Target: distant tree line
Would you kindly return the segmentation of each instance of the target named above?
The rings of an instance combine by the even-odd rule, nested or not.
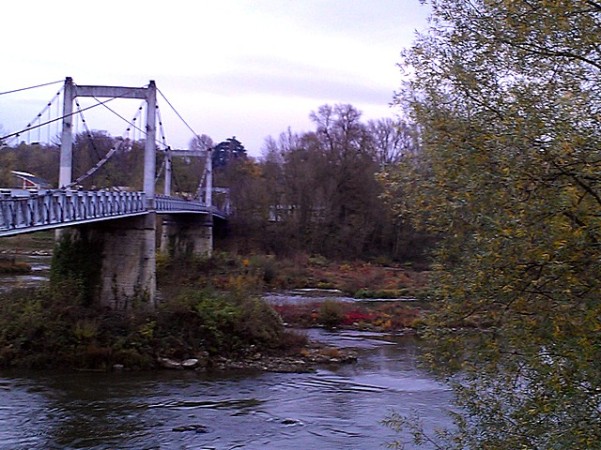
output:
[[[424,234],[418,234],[403,219],[393,215],[391,209],[381,200],[382,188],[377,175],[386,168],[396,164],[406,156],[418,152],[416,127],[401,120],[384,119],[365,122],[361,120],[361,112],[350,105],[322,105],[310,115],[315,127],[313,131],[298,133],[288,130],[276,138],[266,139],[261,158],[249,157],[243,144],[233,136],[215,145],[207,135],[196,136],[190,143],[190,149],[211,149],[215,186],[229,188],[233,213],[229,226],[229,242],[243,252],[257,251],[285,255],[302,252],[337,258],[355,258],[420,259],[427,240]],[[144,142],[116,139],[103,132],[94,131],[90,134],[80,134],[74,137],[73,162],[73,180],[77,179],[101,160],[111,148],[119,147],[114,156],[93,174],[80,182],[82,189],[96,189],[118,187],[142,189]],[[31,172],[57,186],[59,146],[30,145],[22,144],[0,151],[0,186],[17,187],[18,181],[11,171],[20,170]],[[205,167],[203,158],[174,158],[172,164],[172,191],[188,194],[196,192]],[[163,158],[160,154],[157,158],[157,171],[162,171]],[[158,177],[157,192],[161,192],[163,180]]]
[[[234,209],[231,225],[239,245],[245,246],[244,251],[261,250],[278,254],[302,251],[337,258],[384,257],[392,259],[413,259],[421,257],[426,235],[418,235],[400,218],[393,217],[390,209],[381,199],[382,189],[377,177],[384,167],[398,162],[406,155],[418,152],[417,135],[415,127],[401,120],[385,119],[363,123],[360,111],[350,105],[322,105],[311,117],[315,130],[298,134],[289,130],[276,138],[267,139],[261,159],[239,158],[215,171],[217,183],[229,186]]]

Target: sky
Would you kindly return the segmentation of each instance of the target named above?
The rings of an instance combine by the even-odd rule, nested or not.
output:
[[[77,85],[144,86],[154,79],[159,90],[159,109],[167,142],[173,148],[187,148],[194,134],[207,134],[217,143],[235,135],[251,155],[260,156],[267,136],[276,138],[289,128],[296,133],[314,129],[308,115],[324,104],[350,104],[362,111],[364,120],[396,116],[399,111],[390,106],[394,92],[401,85],[402,77],[398,66],[401,51],[413,42],[416,32],[427,27],[428,9],[417,0],[105,0],[45,0],[11,1],[2,6],[3,22],[0,31],[2,71],[0,77],[0,93],[20,88],[72,77]],[[23,129],[61,89],[60,84],[0,96],[0,136]],[[83,113],[89,129],[105,130],[114,136],[122,136],[127,126],[126,122],[104,107],[98,107]],[[130,121],[140,106],[140,101],[119,99],[106,104]],[[45,141],[60,130],[57,126],[30,133],[28,139]],[[55,104],[42,118],[58,116],[60,111]],[[81,108],[96,104],[97,100],[80,98]],[[85,131],[80,118],[77,131]],[[169,104],[184,118],[179,119]]]

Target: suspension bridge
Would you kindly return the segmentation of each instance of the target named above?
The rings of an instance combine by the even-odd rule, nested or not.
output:
[[[22,129],[0,137],[0,146],[9,144],[26,134],[57,122],[61,123],[58,185],[54,187],[36,186],[32,189],[0,188],[0,237],[45,230],[64,229],[59,235],[75,240],[94,241],[102,249],[99,254],[89,256],[98,259],[102,269],[98,297],[100,302],[114,309],[127,309],[135,297],[144,298],[148,306],[156,307],[156,249],[175,255],[184,254],[210,255],[213,244],[213,227],[216,222],[228,220],[229,210],[227,190],[213,187],[211,148],[189,150],[172,148],[167,144],[157,102],[157,91],[188,127],[193,130],[158,89],[153,80],[143,87],[77,85],[69,76],[64,82],[62,88],[35,118]],[[102,106],[114,112],[106,103],[115,99],[139,99],[146,107],[145,126],[136,125],[144,106],[139,107],[134,118],[128,124],[124,137],[89,169],[73,180],[73,132],[74,118],[79,116],[86,129],[86,134],[91,137],[83,112],[92,107],[82,108],[78,99],[84,97],[92,98],[97,102],[93,107]],[[81,188],[82,184],[122,151],[128,140],[128,133],[133,130],[144,136],[143,184],[139,190],[108,187],[85,190]],[[172,160],[177,157],[204,159],[204,165],[195,194],[184,197],[172,194]],[[62,112],[55,117],[49,115],[53,104],[59,103],[62,96]],[[162,175],[163,194],[156,194],[156,185]],[[47,85],[43,84],[1,93],[3,95]],[[156,159],[162,159],[162,164],[157,171]],[[157,122],[161,133],[161,139],[157,139]],[[22,172],[14,172],[26,179]]]

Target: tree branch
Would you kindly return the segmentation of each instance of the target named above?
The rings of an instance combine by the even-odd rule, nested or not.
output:
[[[535,54],[548,57],[565,57],[581,61],[594,67],[601,70],[601,64],[583,56],[570,52],[564,50],[560,51],[551,50],[532,44],[522,42],[522,43],[513,42],[507,39],[500,39],[500,42],[513,47]]]
[[[597,1],[590,0],[586,0],[586,3],[593,7],[594,8],[600,11],[601,11],[601,4],[596,2]]]

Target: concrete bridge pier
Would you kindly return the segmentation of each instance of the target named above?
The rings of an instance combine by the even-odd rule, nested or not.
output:
[[[213,218],[209,215],[185,214],[170,215],[162,216],[162,221],[160,241],[160,250],[173,258],[195,256],[210,257],[213,249]]]
[[[123,311],[138,308],[154,309],[156,304],[156,216],[153,212],[144,215],[80,226],[70,229],[62,237],[71,240],[72,250],[94,253],[80,255],[82,266],[93,260],[97,265],[92,271],[80,272],[85,279],[82,281],[88,285],[87,290],[92,298],[88,300],[117,311]],[[70,273],[78,273],[79,267],[71,267]]]
[[[103,245],[100,298],[103,303],[115,310],[125,310],[135,307],[146,307],[153,310],[156,306],[156,213],[150,213],[145,215],[126,219],[110,221],[95,226],[94,232]]]

